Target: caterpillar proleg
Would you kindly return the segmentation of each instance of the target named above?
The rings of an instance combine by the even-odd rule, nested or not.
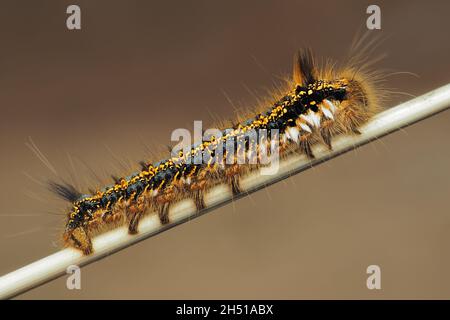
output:
[[[84,195],[69,184],[50,182],[50,189],[71,203],[63,236],[64,243],[68,246],[77,248],[87,255],[93,252],[91,238],[96,234],[126,223],[130,234],[138,233],[139,220],[145,215],[156,211],[161,224],[165,225],[170,222],[168,211],[170,206],[175,202],[188,197],[193,198],[198,212],[205,207],[203,196],[204,192],[221,183],[227,183],[235,195],[241,193],[240,178],[248,172],[264,166],[263,155],[283,157],[295,152],[304,154],[310,158],[315,158],[311,146],[315,144],[322,144],[331,149],[333,145],[333,138],[338,135],[350,135],[359,134],[359,127],[365,123],[377,112],[379,95],[376,90],[375,81],[362,65],[351,65],[340,69],[329,63],[320,66],[310,49],[301,50],[295,55],[292,78],[288,79],[280,94],[274,94],[271,104],[263,106],[250,117],[236,122],[232,127],[222,128],[218,134],[182,150],[168,158],[156,163],[142,162],[140,171],[123,178],[115,178],[114,184],[88,195]],[[240,161],[240,155],[256,161]]]

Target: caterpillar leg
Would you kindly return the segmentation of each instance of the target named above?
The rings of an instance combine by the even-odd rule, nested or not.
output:
[[[233,175],[229,180],[230,186],[231,184],[232,193],[234,196],[240,194],[241,192],[241,190],[239,184],[239,179],[237,175]]]
[[[128,228],[129,235],[130,234],[137,234],[138,232],[138,225],[141,218],[143,214],[143,211],[137,211],[137,212],[133,214],[129,221]]]
[[[192,193],[194,201],[197,211],[199,211],[205,208],[205,206],[203,194],[203,190],[205,190],[207,185],[206,180],[204,177],[197,177],[196,181],[193,182],[190,187],[190,192]]]
[[[66,243],[73,247],[74,247],[81,250],[85,255],[89,255],[93,252],[92,243],[90,238],[88,234],[84,228],[80,226],[73,229],[65,232],[63,237]]]
[[[226,169],[225,168],[225,173],[226,179],[228,183],[231,187],[233,195],[237,195],[241,193],[241,190],[239,184],[239,177],[240,169],[238,164],[233,164],[235,165],[232,165]]]
[[[314,159],[315,157],[312,151],[311,146],[312,142],[311,139],[311,135],[312,134],[308,133],[307,134],[300,136],[299,143],[300,150],[310,159]]]
[[[328,120],[324,122],[320,130],[320,134],[324,144],[326,144],[330,151],[331,150],[332,150],[331,138],[332,136],[332,131],[331,129],[333,125],[333,122],[329,120]]]
[[[202,190],[199,189],[194,191],[194,200],[197,211],[200,211],[204,209],[205,207],[204,199]]]
[[[168,211],[170,204],[167,202],[162,204],[158,206],[158,216],[160,221],[162,225],[165,225],[169,223],[170,222],[169,218]]]
[[[128,232],[131,234],[136,234],[138,231],[138,225],[141,218],[147,209],[145,198],[141,196],[127,208],[126,209],[127,214],[126,214],[129,222],[128,225]]]
[[[155,205],[157,209],[160,222],[164,225],[169,223],[170,222],[168,213],[170,205],[175,199],[175,194],[176,190],[173,186],[168,188],[160,195],[156,196],[155,201]]]

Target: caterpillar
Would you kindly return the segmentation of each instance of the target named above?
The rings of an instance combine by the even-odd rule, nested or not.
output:
[[[324,66],[318,64],[312,50],[305,49],[297,52],[294,58],[293,73],[279,93],[274,94],[269,105],[261,106],[261,110],[227,128],[220,129],[221,135],[217,135],[181,150],[176,154],[157,163],[141,162],[141,170],[124,178],[113,177],[113,184],[91,194],[84,195],[69,184],[65,183],[50,182],[50,190],[71,203],[63,235],[63,240],[66,246],[80,249],[86,256],[93,252],[92,239],[94,235],[116,226],[126,224],[130,234],[137,234],[140,219],[145,215],[156,212],[162,225],[170,223],[168,211],[171,204],[184,198],[192,197],[199,212],[205,207],[203,196],[205,191],[220,183],[230,184],[233,194],[240,194],[239,177],[249,171],[259,168],[261,164],[238,163],[238,153],[253,154],[259,159],[258,151],[272,146],[275,141],[279,147],[276,153],[282,158],[294,152],[302,153],[311,158],[315,158],[311,146],[320,143],[331,149],[333,137],[343,134],[359,134],[359,127],[368,121],[378,110],[379,99],[374,82],[362,66],[350,66],[340,69],[329,63]],[[269,133],[266,139],[248,139],[248,131],[262,132],[262,129]],[[229,151],[230,141],[232,146],[237,152]],[[192,162],[197,157],[204,161]],[[245,142],[238,145],[237,140]]]

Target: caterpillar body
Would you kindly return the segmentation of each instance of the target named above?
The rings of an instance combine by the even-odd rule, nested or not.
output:
[[[206,190],[220,183],[228,183],[235,194],[240,193],[239,178],[242,174],[259,167],[254,164],[237,164],[235,154],[229,162],[230,151],[224,146],[226,141],[236,141],[250,130],[266,130],[270,132],[278,130],[279,156],[283,157],[293,152],[300,152],[311,158],[315,157],[310,146],[317,143],[322,143],[332,149],[332,138],[341,134],[358,134],[360,126],[366,122],[375,114],[378,104],[378,99],[373,82],[360,66],[336,70],[332,66],[321,67],[317,65],[311,50],[300,50],[294,58],[293,78],[287,81],[286,87],[281,94],[273,97],[274,102],[244,121],[240,121],[230,128],[222,129],[222,135],[192,146],[185,152],[181,151],[176,155],[154,164],[147,162],[141,162],[142,170],[125,178],[115,178],[115,183],[90,195],[83,195],[71,185],[51,182],[50,187],[56,194],[71,202],[63,235],[63,240],[66,246],[77,248],[87,255],[93,252],[91,239],[93,235],[108,229],[126,223],[130,234],[137,233],[140,219],[145,215],[156,211],[162,224],[170,223],[168,212],[170,206],[173,202],[192,196],[198,211],[205,207],[203,195]],[[268,139],[244,143],[241,151],[249,153],[253,146],[258,150],[271,144],[273,140]],[[228,156],[227,161],[192,163],[191,159],[196,156],[219,155],[221,159]]]

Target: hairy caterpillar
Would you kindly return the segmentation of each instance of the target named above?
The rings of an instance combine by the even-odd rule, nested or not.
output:
[[[248,153],[269,147],[275,139],[279,146],[278,154],[283,157],[293,152],[301,152],[311,158],[315,157],[310,146],[317,143],[323,143],[332,149],[332,137],[341,134],[359,134],[358,128],[372,117],[377,110],[378,100],[373,81],[361,66],[349,66],[342,70],[336,70],[331,64],[321,67],[317,64],[311,50],[300,50],[294,59],[293,77],[287,81],[286,86],[279,95],[274,96],[271,104],[244,121],[239,121],[230,128],[221,129],[222,135],[192,146],[176,155],[154,164],[141,162],[142,170],[125,178],[114,178],[114,184],[89,195],[83,195],[71,185],[51,182],[50,187],[55,193],[72,203],[68,216],[63,238],[65,245],[82,250],[84,254],[90,254],[92,249],[91,237],[104,230],[127,223],[130,234],[138,233],[138,223],[143,215],[156,211],[162,224],[169,224],[168,208],[172,203],[184,198],[192,197],[198,210],[202,210],[204,206],[203,195],[206,190],[220,183],[228,183],[235,194],[240,193],[239,178],[244,173],[259,167],[259,164],[238,163],[236,154],[227,149],[227,142],[232,141],[238,152]],[[264,140],[251,140],[244,138],[244,143],[237,145],[237,141],[246,135],[249,130],[266,130],[271,138]],[[217,154],[220,160],[227,158],[227,161],[211,161],[191,162],[196,157],[217,160]],[[278,137],[271,133],[279,132]]]

